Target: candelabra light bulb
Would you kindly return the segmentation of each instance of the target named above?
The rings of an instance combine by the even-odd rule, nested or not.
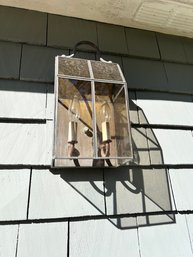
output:
[[[73,122],[78,122],[78,121],[80,117],[80,105],[79,100],[76,94],[71,101],[70,104],[68,111],[69,119],[69,120]]]
[[[101,122],[102,132],[102,142],[105,143],[109,143],[111,142],[110,127],[111,111],[109,103],[106,100],[102,105],[100,109]]]
[[[110,122],[111,116],[111,112],[110,107],[107,101],[105,101],[102,105],[100,109],[100,113],[102,120],[102,122]]]

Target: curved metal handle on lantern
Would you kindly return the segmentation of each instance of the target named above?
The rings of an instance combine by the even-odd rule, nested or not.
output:
[[[74,54],[74,57],[77,52],[77,48],[81,45],[88,45],[96,50],[96,60],[100,60],[101,56],[101,53],[99,49],[93,42],[87,41],[81,41],[77,42],[73,49],[73,56]]]
[[[88,45],[96,50],[96,58],[94,58],[98,61],[100,61],[108,63],[112,63],[112,61],[108,61],[104,60],[101,56],[101,52],[97,46],[97,44],[96,46],[93,42],[89,41],[81,41],[77,42],[73,49],[73,54],[69,56],[71,57],[74,57],[75,56],[77,52],[77,48],[81,45]]]

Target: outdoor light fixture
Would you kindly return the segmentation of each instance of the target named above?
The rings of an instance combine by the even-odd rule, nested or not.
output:
[[[104,61],[101,57],[99,61],[81,59],[75,58],[72,56],[57,56],[55,63],[55,126],[53,156],[53,167],[81,166],[82,167],[108,167],[124,165],[128,165],[133,156],[132,149],[130,127],[128,99],[127,85],[119,65],[115,63]],[[93,43],[82,41],[74,47],[74,55],[79,44],[86,43],[94,47],[97,51],[97,55],[101,55],[98,49]]]

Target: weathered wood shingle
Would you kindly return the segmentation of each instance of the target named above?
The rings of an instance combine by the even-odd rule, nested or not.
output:
[[[170,186],[166,169],[147,169],[137,168],[121,167],[123,168],[109,170],[105,170],[105,193],[107,212],[108,215],[124,214],[154,212],[162,212],[174,210],[173,200],[170,191]]]
[[[192,94],[193,92],[193,86],[192,88],[193,82],[193,66],[191,65],[179,64],[173,63],[169,63],[165,62],[164,64],[168,80],[168,84],[169,90],[170,92],[187,93]]]
[[[101,51],[106,52],[116,53],[123,54],[128,54],[128,51],[126,41],[125,32],[123,27],[119,26],[111,25],[109,24],[97,23],[98,41],[99,47]]]
[[[191,214],[185,216],[186,218],[188,228],[189,232],[190,240],[191,240],[191,244],[193,247],[193,215]]]
[[[193,39],[191,38],[183,38],[182,40],[183,44],[186,57],[187,61],[187,63],[193,64]]]
[[[160,51],[162,61],[163,60],[168,61],[181,62],[186,63],[187,61],[181,37],[174,36],[157,33],[158,44]]]
[[[33,44],[44,45],[46,44],[46,30],[47,18],[47,14],[42,12],[38,12],[27,10],[2,6],[0,6],[0,39],[5,40],[9,40],[9,41],[29,43]]]
[[[52,84],[48,84],[47,87],[47,92],[46,107],[46,118],[52,120],[54,119],[54,113],[55,107],[54,102],[55,100],[54,95],[55,97],[54,92],[54,85]]]
[[[0,253],[2,257],[4,256],[9,257],[15,257],[16,253],[17,240],[18,232],[18,225],[10,225],[4,226],[6,225],[1,225],[0,228]]]
[[[33,170],[32,178],[31,193],[30,202],[29,217],[33,219],[46,218],[72,217],[76,216],[99,215],[103,215],[105,212],[104,198],[103,177],[102,169],[96,169],[91,172],[87,169],[83,170],[65,170],[55,174],[48,170]]]
[[[3,221],[12,220],[25,220],[27,217],[27,210],[28,198],[29,188],[30,170],[24,169],[26,170],[20,170],[14,169],[16,170],[1,170],[0,173],[0,221],[5,220]]]
[[[153,165],[153,164],[164,165],[164,162],[163,151],[159,141],[154,132],[153,129],[149,128],[146,129],[146,130],[148,142],[148,145],[150,157],[150,164]]]
[[[135,91],[129,91],[129,110],[130,118],[131,122],[136,123],[138,124],[139,122],[139,117],[138,112],[139,108],[138,108],[136,99],[136,95]]]
[[[53,122],[49,122],[45,123],[35,124],[32,123],[28,124],[16,123],[0,123],[0,164],[17,165],[17,164],[24,165],[51,165],[52,138],[53,132]]]
[[[193,150],[193,138],[191,132],[191,131],[180,130],[164,129],[153,129],[154,134],[156,139],[159,144],[163,155],[163,159],[165,164],[193,164],[192,154]],[[160,159],[152,158],[151,157],[152,163],[153,164],[158,164],[160,163]],[[150,156],[152,155],[151,148],[150,149]]]
[[[23,80],[46,82],[54,82],[54,78],[55,56],[70,53],[67,51],[62,49],[48,48],[38,46],[24,45],[23,50],[21,64],[21,70],[20,79]]]
[[[131,130],[132,138],[132,142],[134,158],[133,161],[136,165],[148,165],[150,164],[149,153],[147,137],[146,133],[146,129],[144,128],[132,128]]]
[[[96,23],[94,22],[73,18],[56,15],[49,14],[48,17],[48,46],[58,47],[63,48],[70,48],[72,49],[76,43],[83,40],[90,41],[96,44],[97,44],[97,38]],[[84,45],[83,49],[89,49],[90,51],[90,47]]]
[[[116,227],[112,224],[111,220],[106,219],[102,220],[84,221],[78,222],[74,222],[70,223],[70,229],[71,233],[70,242],[70,257],[89,257],[91,256],[96,257],[100,256],[101,257],[105,257],[109,256],[114,257],[128,257],[126,256],[138,257],[140,256],[138,244],[137,229],[120,230],[120,229]]]
[[[185,210],[183,211],[189,210],[189,211],[193,209],[192,195],[193,193],[192,185],[193,177],[193,169],[180,169],[178,170],[172,169],[169,170],[173,192],[177,208],[177,210]]]
[[[10,80],[0,80],[0,101],[1,105],[0,112],[0,118],[31,119],[46,119],[46,109],[47,89],[47,85],[45,84],[18,81]]]
[[[162,62],[156,61],[137,59],[125,57],[123,59],[123,64],[124,74],[128,84],[128,87],[134,89],[148,89],[157,91],[167,91],[168,89],[167,80],[163,64]]]
[[[30,224],[20,225],[18,243],[17,257],[27,257],[25,256],[35,257],[39,256],[40,257],[56,257],[67,256],[67,222],[62,222],[60,223],[54,223],[34,224]]]
[[[191,244],[187,227],[185,217],[186,216],[178,214],[180,215],[175,215],[176,223],[168,225],[153,226],[143,227],[139,228],[139,236],[140,248],[141,256],[146,257],[153,256],[160,257],[167,256],[165,257],[177,256],[181,256],[192,257],[193,255],[191,247]],[[140,216],[139,219],[140,221]]]
[[[0,78],[17,79],[19,78],[20,61],[21,55],[21,44],[12,43],[8,42],[1,42],[0,40],[0,57],[1,55],[0,62]]]
[[[158,92],[157,93],[153,92],[137,92],[136,94],[137,102],[136,100],[137,106],[139,106],[141,110],[139,118],[141,124],[159,124],[172,125],[193,126],[193,118],[192,120],[193,112],[193,103],[192,96],[190,95],[170,94]],[[145,115],[146,119],[143,119]]]
[[[126,34],[127,43],[128,47],[129,54],[135,56],[145,57],[155,59],[160,59],[159,49],[158,49],[155,32],[142,30],[130,28],[125,28]],[[139,43],[139,42],[143,42],[144,43]]]

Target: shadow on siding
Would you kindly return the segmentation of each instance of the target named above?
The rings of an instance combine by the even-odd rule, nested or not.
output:
[[[163,167],[164,161],[161,147],[152,130],[151,131],[142,133],[140,132],[145,139],[143,142],[147,142],[147,145],[136,143],[136,138],[132,137],[135,158],[133,163],[126,167],[100,169],[86,170],[85,168],[81,169],[72,168],[71,172],[67,172],[58,170],[57,174],[59,173],[62,179],[66,182],[87,201],[111,222],[115,226],[120,229],[126,229],[135,228],[139,226],[148,226],[175,223],[175,215],[171,214],[172,210],[172,198],[167,169]],[[105,208],[100,208],[97,203],[97,199],[91,196],[92,192],[86,192],[81,188],[76,187],[74,182],[79,182],[81,181],[87,181],[98,194],[104,196],[104,202]],[[159,163],[161,168],[152,169],[150,153],[153,150],[155,158],[159,158]],[[100,181],[104,183],[104,188],[102,189],[97,186],[97,181]],[[132,105],[143,113],[145,119],[147,120],[142,110],[137,107],[137,106]],[[101,175],[101,170],[103,174],[103,178]]]

